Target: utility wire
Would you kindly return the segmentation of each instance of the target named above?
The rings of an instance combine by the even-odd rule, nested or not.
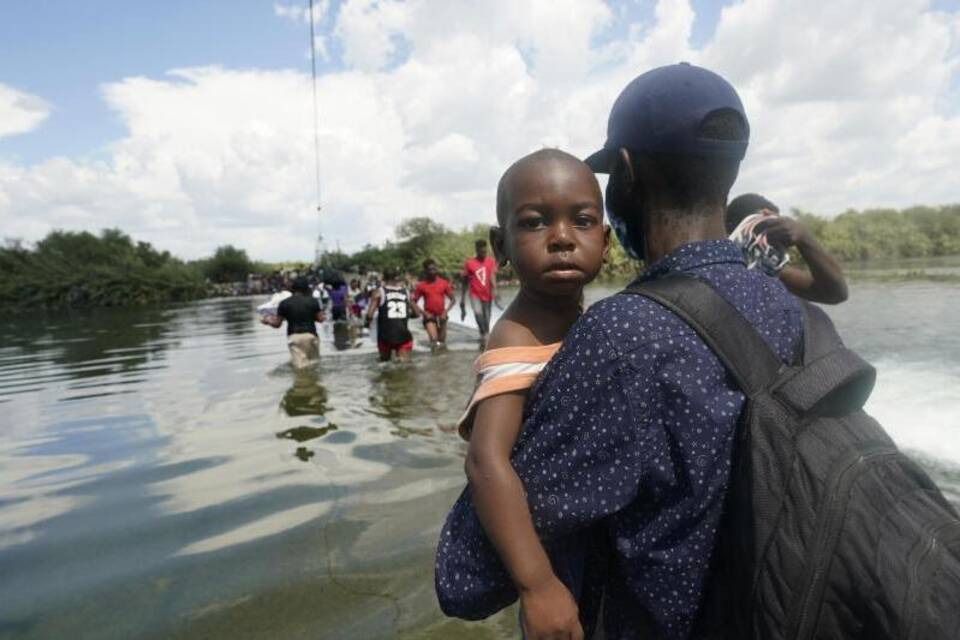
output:
[[[318,219],[321,208],[321,188],[320,165],[319,122],[318,109],[317,86],[316,47],[314,24],[314,0],[309,0],[310,43],[311,59],[312,81],[313,111],[314,135],[315,170],[316,196]]]

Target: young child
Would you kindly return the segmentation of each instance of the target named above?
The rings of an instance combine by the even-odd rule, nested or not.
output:
[[[523,612],[546,607],[572,617],[568,624],[579,628],[574,597],[577,568],[553,567],[534,528],[522,485],[511,464],[511,452],[520,432],[527,392],[581,313],[582,288],[598,274],[608,251],[609,228],[604,225],[602,194],[592,171],[580,160],[560,150],[545,149],[524,157],[512,165],[499,181],[497,197],[498,227],[491,229],[491,241],[499,263],[511,262],[521,289],[491,331],[488,348],[477,360],[478,384],[458,428],[470,443],[465,466],[470,485],[460,500],[470,500],[489,539],[497,550],[520,595]],[[453,535],[456,506],[444,528],[438,553],[438,591],[443,601],[444,536]],[[525,635],[539,638],[539,630],[528,627],[522,614]]]
[[[778,277],[787,289],[796,296],[818,303],[837,304],[846,300],[848,296],[848,290],[841,266],[833,257],[799,221],[788,217],[781,217],[779,207],[759,194],[747,193],[734,198],[727,204],[726,225],[730,239],[742,248],[748,268],[758,268],[772,277]],[[794,246],[805,262],[806,268],[788,266],[789,258],[788,250]]]

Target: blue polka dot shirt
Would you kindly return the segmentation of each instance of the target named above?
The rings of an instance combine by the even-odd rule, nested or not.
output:
[[[563,346],[542,373],[527,402],[523,427],[511,460],[526,490],[530,512],[559,578],[572,589],[588,631],[596,622],[600,607],[607,639],[639,638],[651,625],[659,638],[692,638],[710,569],[710,560],[729,482],[734,436],[745,398],[716,356],[686,323],[660,305],[642,296],[618,294],[594,304],[569,332]],[[778,280],[746,268],[740,249],[726,239],[685,244],[649,268],[641,278],[654,279],[675,272],[690,272],[708,281],[749,320],[785,363],[792,360],[802,339],[802,313],[799,305]],[[518,594],[475,514],[468,486],[451,510],[441,533],[436,560],[436,587],[441,606],[447,614],[470,619],[484,618],[515,601]]]

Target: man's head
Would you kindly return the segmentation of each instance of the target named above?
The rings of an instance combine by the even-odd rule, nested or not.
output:
[[[543,149],[518,160],[505,172],[498,185],[497,196],[497,218],[499,226],[491,229],[491,239],[498,261],[511,261],[522,286],[539,290],[547,295],[564,295],[577,292],[599,272],[606,252],[609,233],[603,222],[603,201],[596,178],[588,166],[574,156],[556,149]]]
[[[726,214],[725,218],[726,230],[728,234],[732,233],[740,223],[748,216],[764,210],[779,214],[780,210],[776,205],[761,195],[753,193],[749,193],[738,196],[731,200],[727,206]]]
[[[723,208],[747,147],[749,127],[743,107],[733,87],[717,74],[685,63],[653,69],[635,79],[623,90],[612,108],[608,124],[608,137],[603,149],[590,156],[586,161],[596,172],[611,174],[607,189],[607,209],[623,245],[634,257],[641,257],[645,249],[645,235],[654,218],[668,211],[671,219],[662,221],[676,227],[685,223],[685,218],[700,216],[722,217]]]
[[[438,274],[438,269],[436,261],[432,258],[426,258],[423,263],[423,267],[424,273],[427,279],[431,281],[435,280]]]
[[[384,269],[383,278],[385,282],[396,282],[399,277],[399,270],[395,268],[389,267]]]
[[[310,295],[311,291],[309,282],[307,278],[303,276],[299,276],[292,281],[291,286],[291,291],[295,293],[299,293],[307,295]]]
[[[475,254],[478,259],[483,260],[487,255],[487,244],[486,240],[482,239],[475,240]]]

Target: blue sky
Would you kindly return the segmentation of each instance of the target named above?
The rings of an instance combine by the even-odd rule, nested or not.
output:
[[[160,76],[170,69],[203,65],[221,65],[226,67],[274,69],[305,66],[308,43],[307,26],[276,16],[271,2],[244,0],[229,3],[189,0],[164,0],[160,2],[127,2],[96,0],[85,2],[36,0],[6,4],[0,27],[0,81],[45,98],[55,106],[52,116],[33,134],[0,140],[0,149],[29,162],[60,154],[72,155],[97,153],[105,142],[120,137],[124,131],[121,121],[107,109],[100,92],[101,84],[131,76]]]
[[[101,84],[132,76],[161,76],[170,69],[208,65],[236,68],[280,69],[309,69],[309,26],[276,15],[273,2],[258,0],[217,1],[201,0],[165,0],[161,2],[34,0],[4,6],[4,20],[0,22],[0,81],[49,100],[55,108],[45,123],[29,135],[0,139],[0,154],[30,163],[57,155],[94,156],[103,153],[103,145],[124,135],[123,122],[107,108],[100,91]],[[699,46],[711,36],[724,2],[696,0],[692,42]],[[625,18],[602,35],[605,40],[624,34],[628,25],[651,20],[654,2],[628,2],[621,6]],[[319,60],[319,73],[343,68],[332,48],[332,60]],[[329,32],[332,25],[328,18],[317,29]]]
[[[760,190],[782,205],[833,215],[849,207],[902,206],[960,201],[958,190],[946,176],[960,151],[960,0],[837,0],[817,6],[803,0],[655,0],[611,2],[600,0],[412,0],[319,0],[321,165],[324,190],[323,234],[348,250],[391,237],[392,228],[405,217],[427,214],[454,228],[489,219],[495,180],[513,158],[546,144],[585,155],[601,143],[609,104],[629,78],[652,66],[686,60],[715,69],[735,84],[748,108],[754,135],[736,190]],[[0,29],[0,221],[7,236],[35,240],[54,228],[99,229],[110,225],[192,258],[230,241],[265,259],[311,256],[315,231],[306,2],[165,0],[161,2],[35,0],[5,4]]]

